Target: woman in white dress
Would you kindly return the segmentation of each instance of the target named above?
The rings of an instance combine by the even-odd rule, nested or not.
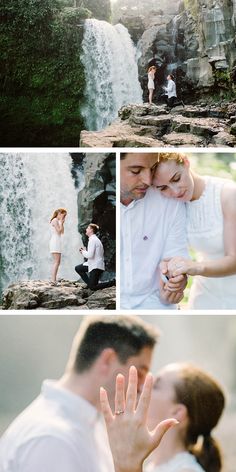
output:
[[[236,183],[227,179],[199,175],[191,169],[189,161],[184,154],[174,153],[159,153],[158,162],[152,184],[159,189],[164,196],[177,199],[186,202],[187,220],[187,234],[189,246],[197,252],[197,261],[177,257],[171,260],[167,266],[172,275],[187,274],[195,277],[190,292],[188,309],[236,309]]]
[[[154,66],[150,66],[148,70],[148,81],[149,99],[149,104],[152,104],[153,95],[155,87],[154,80],[155,79],[156,67]]]
[[[222,468],[222,460],[219,446],[211,434],[212,430],[217,424],[224,408],[225,401],[223,391],[217,382],[209,375],[198,367],[188,363],[167,364],[152,382],[151,374],[147,375],[141,396],[137,405],[137,372],[134,366],[130,368],[128,388],[125,400],[125,378],[121,375],[117,375],[115,402],[115,415],[111,411],[105,389],[101,389],[100,397],[102,409],[105,419],[116,472],[190,472],[220,472]],[[143,462],[152,451],[148,466],[143,466]]]
[[[53,257],[52,276],[52,282],[56,283],[56,279],[61,260],[62,246],[62,242],[61,238],[64,233],[64,224],[67,213],[66,209],[60,208],[55,210],[50,221],[51,232],[51,236],[49,245],[50,251]]]

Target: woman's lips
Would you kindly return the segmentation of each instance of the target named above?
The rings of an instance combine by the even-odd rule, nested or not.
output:
[[[176,197],[179,199],[180,199],[184,197],[187,191],[186,189],[185,191]]]

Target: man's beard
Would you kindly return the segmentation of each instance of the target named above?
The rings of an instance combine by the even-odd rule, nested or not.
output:
[[[137,194],[136,192],[135,194],[135,189],[133,190],[122,191],[122,188],[120,194],[121,198],[121,202],[123,199],[124,201],[129,200],[138,200],[144,198],[144,196],[146,195],[146,191],[145,193],[141,193],[141,192]]]

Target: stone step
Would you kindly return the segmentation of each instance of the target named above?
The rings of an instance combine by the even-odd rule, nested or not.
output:
[[[215,118],[189,118],[179,115],[172,118],[172,130],[176,132],[189,132],[196,135],[201,136],[208,138],[212,137],[214,135],[224,131],[227,126]]]
[[[213,135],[212,142],[213,144],[217,146],[223,146],[232,147],[236,147],[236,137],[229,133],[225,131],[221,132],[220,132],[214,136]]]
[[[174,146],[199,146],[201,147],[206,145],[206,142],[204,138],[190,133],[178,132],[180,133],[172,132],[169,134],[167,134],[162,137],[163,142],[167,145]]]
[[[113,147],[133,147],[138,148],[143,147],[141,148],[148,147],[159,147],[163,146],[163,142],[157,139],[145,136],[139,136],[139,135],[134,133],[134,134],[129,135],[117,136],[113,141]]]
[[[165,114],[163,115],[155,116],[151,115],[143,116],[139,116],[135,115],[131,116],[130,120],[129,121],[131,125],[133,123],[148,126],[154,126],[158,127],[167,126],[171,124],[172,116],[169,114]]]

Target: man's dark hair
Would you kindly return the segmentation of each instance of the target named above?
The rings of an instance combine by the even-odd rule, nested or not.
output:
[[[99,226],[97,224],[91,223],[90,222],[89,227],[91,227],[91,229],[92,229],[94,234],[96,234],[99,230]]]
[[[126,152],[122,153],[120,153],[120,160],[124,160],[126,157],[128,153]]]
[[[78,374],[89,369],[104,349],[108,348],[112,348],[116,353],[120,362],[124,365],[130,356],[138,355],[143,348],[148,347],[153,348],[159,335],[158,330],[146,323],[141,319],[135,316],[115,315],[106,315],[94,317],[88,316],[82,324],[74,341],[73,346],[73,358],[71,366]]]

